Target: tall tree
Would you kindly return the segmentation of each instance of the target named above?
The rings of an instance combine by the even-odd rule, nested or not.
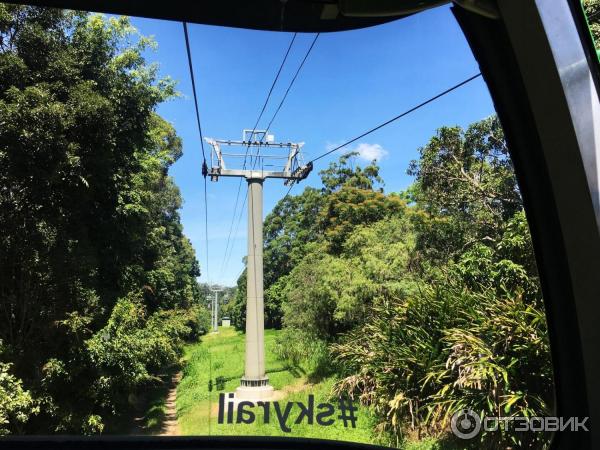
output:
[[[281,328],[284,278],[307,254],[310,243],[326,241],[325,251],[334,250],[338,251],[345,238],[353,227],[367,223],[372,223],[390,214],[392,210],[399,211],[405,203],[399,197],[387,198],[383,193],[382,182],[377,164],[373,161],[364,168],[354,163],[357,152],[350,152],[342,155],[319,173],[322,183],[322,189],[308,187],[299,195],[286,197],[279,201],[265,220],[264,229],[265,238],[264,247],[264,274],[266,326]],[[236,327],[243,330],[245,325],[246,280],[244,271],[239,280],[235,300],[231,307],[232,319]]]
[[[430,257],[440,260],[446,260],[466,250],[469,246],[481,241],[497,241],[501,235],[506,222],[518,211],[523,208],[512,165],[499,120],[494,116],[472,124],[465,132],[459,127],[441,127],[425,146],[419,149],[420,159],[411,163],[408,173],[417,179],[412,193],[423,214],[415,216],[415,222],[419,230],[418,247]]]
[[[158,104],[176,94],[171,79],[157,79],[157,67],[146,63],[142,54],[153,42],[137,33],[126,18],[110,18],[52,9],[0,4],[0,166],[0,229],[0,339],[3,343],[1,358],[12,362],[12,371],[44,406],[32,427],[44,432],[98,430],[101,421],[93,411],[100,407],[93,388],[100,378],[108,385],[110,377],[87,356],[86,343],[120,311],[138,310],[148,314],[175,308],[188,308],[196,301],[199,267],[189,240],[183,235],[178,212],[182,198],[168,174],[168,168],[181,156],[181,143],[172,126],[154,112]],[[144,300],[138,309],[115,308],[124,297]],[[112,397],[111,409],[120,401]],[[173,343],[175,334],[163,341]]]

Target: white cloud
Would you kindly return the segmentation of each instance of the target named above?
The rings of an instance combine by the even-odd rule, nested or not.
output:
[[[360,143],[357,147],[352,150],[359,153],[359,158],[369,162],[375,159],[380,161],[388,155],[388,151],[379,144]]]
[[[345,147],[338,149],[336,153],[343,154],[351,151],[359,153],[358,158],[365,161],[370,162],[374,159],[380,161],[386,157],[390,153],[379,144],[360,143],[354,148]],[[343,143],[342,140],[338,142],[327,142],[325,149],[327,151],[331,151]]]

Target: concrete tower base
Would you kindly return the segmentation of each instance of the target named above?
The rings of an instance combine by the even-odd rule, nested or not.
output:
[[[242,376],[240,387],[237,388],[235,394],[236,399],[250,401],[268,400],[273,396],[274,388],[269,385],[269,380],[267,376],[256,379],[250,379]]]
[[[252,402],[269,400],[273,397],[275,392],[273,387],[269,385],[263,386],[241,386],[236,388],[235,395],[235,399],[241,401],[250,401]]]

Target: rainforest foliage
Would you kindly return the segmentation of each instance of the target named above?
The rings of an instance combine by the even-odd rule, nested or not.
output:
[[[181,143],[172,126],[155,113],[156,106],[176,94],[172,80],[157,78],[157,67],[147,64],[142,55],[154,42],[137,34],[127,20],[48,9],[0,4],[0,251],[0,433],[107,433],[140,391],[160,381],[159,375],[170,365],[176,364],[183,342],[203,334],[209,325],[209,314],[199,302],[199,266],[189,240],[183,234],[178,212],[182,201],[167,169],[181,156]]]
[[[379,419],[377,430],[385,442],[397,443],[407,435],[447,437],[452,413],[464,407],[489,416],[542,415],[552,411],[553,386],[546,321],[530,236],[515,176],[499,121],[493,116],[467,127],[442,127],[419,152],[420,158],[412,162],[408,172],[416,181],[406,192],[385,194],[376,161],[361,169],[353,153],[347,154],[321,172],[322,189],[307,187],[300,195],[285,197],[267,217],[265,224],[265,303],[270,325],[284,328],[278,354],[292,364],[310,360],[314,376],[337,376],[336,393],[349,395],[372,407]],[[520,448],[536,447],[548,437],[538,432],[521,436],[500,432],[481,435],[487,446],[502,448],[516,444]],[[236,301],[230,305],[236,326],[243,328],[245,275],[241,276]]]
[[[172,80],[158,78],[156,66],[147,64],[142,55],[154,42],[137,34],[126,19],[0,4],[0,267],[0,433],[110,433],[142,391],[159,382],[165,369],[177,364],[183,343],[204,334],[211,324],[205,298],[209,287],[196,284],[200,265],[179,221],[181,197],[167,170],[181,155],[181,142],[171,125],[155,113],[157,105],[176,94]],[[483,415],[543,415],[552,412],[552,376],[543,303],[527,222],[499,120],[492,116],[466,128],[442,127],[419,151],[419,158],[408,167],[415,183],[403,192],[387,193],[376,161],[360,167],[356,153],[347,153],[320,172],[322,185],[282,199],[266,218],[264,259],[266,327],[283,328],[277,354],[291,365],[308,361],[312,377],[335,376],[335,393],[348,395],[371,407],[378,420],[376,430],[386,442],[398,443],[407,435],[447,437],[450,416],[458,409],[470,408]],[[535,448],[547,437],[539,433],[524,435],[498,432],[479,436],[489,447]],[[222,312],[241,330],[245,327],[246,274],[242,273]]]

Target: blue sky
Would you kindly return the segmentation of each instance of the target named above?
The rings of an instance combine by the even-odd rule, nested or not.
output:
[[[271,129],[277,141],[305,141],[304,151],[307,158],[318,156],[333,145],[343,142],[390,118],[478,72],[478,66],[449,8],[445,6],[372,28],[321,35]],[[202,156],[196,125],[191,84],[181,23],[138,18],[132,18],[132,24],[144,35],[153,35],[159,49],[147,53],[147,60],[160,63],[160,73],[176,79],[181,96],[160,106],[158,112],[174,125],[184,144],[183,155],[170,171],[181,191],[184,201],[181,216],[185,233],[191,240],[201,265],[201,281],[233,286],[243,267],[242,258],[246,253],[246,215],[244,211],[239,229],[236,212],[230,260],[223,269],[224,252],[231,223],[239,180],[231,177],[208,183],[208,272],[205,248],[203,181],[201,174]],[[189,29],[203,131],[205,136],[227,139],[239,139],[243,128],[252,128],[293,34],[197,25],[193,24]],[[441,125],[465,125],[495,113],[485,82],[479,79],[354,144],[348,150],[358,149],[365,155],[380,155],[381,172],[387,193],[404,189],[413,181],[406,173],[407,165]],[[313,38],[313,34],[299,33],[264,116],[262,126],[266,125]],[[287,191],[281,180],[266,180],[264,187],[264,210],[265,216]],[[319,186],[318,172],[339,156],[339,152],[319,161],[309,178],[292,189],[292,196],[308,185]],[[245,188],[244,184],[238,207],[242,204]],[[211,147],[204,145],[208,156]]]

